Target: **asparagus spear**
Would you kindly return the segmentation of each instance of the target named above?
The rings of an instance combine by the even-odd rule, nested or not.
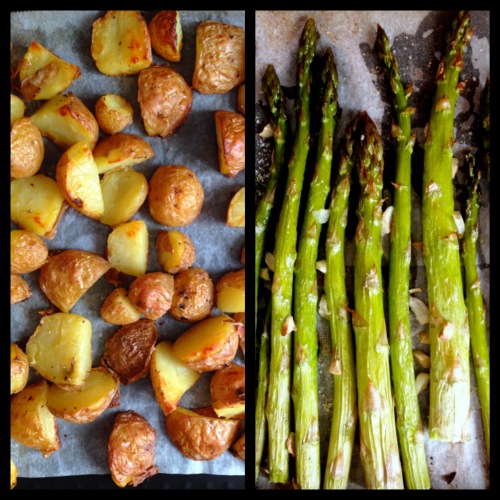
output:
[[[326,243],[326,258],[327,262],[324,285],[330,317],[330,325],[332,345],[332,361],[330,370],[333,375],[334,388],[333,411],[324,483],[324,489],[347,489],[357,418],[356,379],[351,321],[346,290],[344,248],[349,195],[351,186],[351,173],[354,162],[353,152],[358,116],[347,126],[340,151],[340,162],[338,174],[333,188],[329,210],[329,220]]]
[[[484,168],[487,178],[489,184],[490,180],[490,80],[487,78],[481,97],[481,110],[480,108],[481,116],[482,138],[483,158]]]
[[[462,85],[457,82],[463,65],[463,50],[473,34],[469,27],[470,13],[462,10],[454,21],[445,52],[440,63],[436,78],[436,90],[430,116],[424,148],[424,161],[422,215],[423,238],[430,320],[429,326],[431,367],[430,376],[429,438],[453,443],[468,440],[466,429],[470,405],[469,329],[462,281],[460,255],[457,233],[453,215],[454,209],[454,194],[452,178],[452,166],[454,135],[453,125],[456,100]]]
[[[430,489],[430,483],[424,443],[423,428],[415,382],[414,360],[412,350],[409,303],[409,277],[411,254],[411,159],[415,137],[411,130],[411,115],[415,109],[408,107],[408,98],[412,90],[405,91],[401,82],[397,60],[391,50],[389,40],[382,27],[378,24],[376,43],[378,54],[384,65],[392,94],[394,111],[397,117],[397,124],[392,124],[393,136],[397,139],[396,156],[396,173],[394,187],[393,222],[391,230],[391,246],[389,262],[388,309],[391,366],[397,417],[396,421],[402,458],[405,482],[407,489]]]
[[[284,201],[281,209],[277,227],[274,257],[275,264],[272,288],[271,345],[269,388],[266,410],[268,424],[270,481],[274,483],[286,483],[289,478],[289,463],[287,440],[290,432],[291,402],[291,369],[293,320],[292,316],[293,270],[296,258],[297,228],[300,202],[310,138],[310,95],[311,75],[310,66],[315,54],[317,35],[314,19],[310,18],[305,23],[299,42],[297,73],[298,79],[298,94],[295,105],[297,124],[288,170]]]
[[[320,489],[321,480],[318,393],[317,380],[317,352],[318,346],[316,326],[318,300],[316,266],[322,218],[330,188],[331,167],[333,150],[333,138],[337,120],[337,96],[336,87],[338,78],[333,53],[328,47],[322,60],[320,81],[322,97],[321,102],[322,112],[315,169],[310,185],[298,249],[294,288],[294,315],[296,326],[294,338],[294,357],[292,399],[294,405],[295,431],[296,482],[299,489]]]
[[[403,489],[403,484],[391,387],[389,351],[384,311],[384,302],[381,269],[382,250],[381,233],[383,170],[383,151],[381,138],[375,125],[365,111],[360,118],[360,140],[355,150],[355,156],[361,192],[358,209],[358,222],[355,238],[354,281],[354,300],[353,325],[356,343],[356,361],[359,417],[360,425],[360,453],[365,475],[365,481],[367,489]]]
[[[486,449],[488,462],[490,458],[490,364],[486,328],[484,303],[481,289],[481,285],[477,270],[477,256],[476,247],[478,231],[479,193],[478,189],[482,171],[475,169],[475,158],[471,153],[467,157],[470,177],[469,196],[467,202],[462,251],[465,274],[466,305],[468,309],[471,346],[483,422]]]

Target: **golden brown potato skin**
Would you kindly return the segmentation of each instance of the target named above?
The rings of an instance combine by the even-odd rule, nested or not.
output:
[[[219,417],[241,419],[245,418],[245,367],[236,363],[232,362],[215,371],[210,381],[210,391],[213,409]]]
[[[175,10],[171,11],[160,11],[154,15],[149,24],[149,29],[151,40],[151,46],[156,53],[165,59],[172,62],[179,62],[181,59],[181,53],[183,44],[182,27],[180,27],[180,12]]]
[[[158,262],[165,271],[171,274],[175,274],[190,267],[195,262],[196,252],[194,245],[189,235],[175,230],[170,231],[164,230],[159,230],[157,234],[156,245],[157,254],[158,258]]]
[[[46,244],[41,237],[30,231],[22,229],[11,230],[10,255],[10,269],[12,273],[29,273],[38,269],[48,260],[48,249]]]
[[[11,150],[10,154],[11,174],[11,178],[19,178],[28,177],[36,174],[39,170],[44,159],[45,149],[41,133],[29,117],[22,117],[15,122],[11,129]]]
[[[202,320],[209,316],[213,309],[214,305],[214,284],[208,273],[204,269],[197,267],[192,267],[183,271],[179,271],[174,277],[174,293],[171,307],[169,311],[172,316],[179,321],[194,322]]]
[[[149,184],[148,203],[151,216],[161,224],[172,227],[180,227],[189,225],[197,218],[201,211],[204,199],[204,189],[195,172],[185,165],[164,165],[157,168],[150,180]]]
[[[117,486],[121,488],[130,485],[135,487],[148,478],[158,473],[160,469],[154,464],[157,438],[156,432],[146,419],[134,411],[129,411],[118,413],[108,442],[108,461],[112,479]]]
[[[30,365],[29,364],[29,360],[25,352],[15,343],[11,342],[11,356],[10,371],[11,389],[10,391],[11,395],[19,392],[25,388],[28,381]]]
[[[100,97],[97,101],[95,107],[95,116],[101,130],[108,134],[115,134],[120,132],[129,125],[133,123],[133,108],[129,102],[126,99],[119,95],[109,93]]]
[[[129,286],[129,299],[133,306],[148,319],[155,320],[167,313],[171,306],[174,289],[174,281],[173,276],[167,273],[159,272],[147,273],[136,278]]]
[[[130,324],[125,325],[110,335],[106,342],[103,356],[101,364],[116,373],[120,379],[121,383],[127,385],[147,376],[149,374],[151,358],[158,336],[158,332],[155,324],[153,320],[142,319]]]
[[[191,111],[193,98],[191,89],[180,73],[169,66],[152,65],[139,73],[138,82],[138,100],[145,129],[148,136],[159,136],[163,138],[171,136],[184,122],[188,117]]]
[[[126,288],[122,287],[118,287],[111,291],[102,304],[100,312],[103,320],[109,323],[117,325],[124,325],[136,322],[141,318],[141,313],[135,309],[128,298]]]
[[[234,177],[241,171],[245,169],[245,119],[240,113],[224,110],[216,110],[214,115],[215,119],[215,124],[218,142],[218,154],[219,166],[221,173],[230,177]]]
[[[11,273],[11,288],[10,293],[11,301],[11,305],[15,304],[22,301],[26,300],[32,296],[32,292],[28,284],[24,278],[19,274]]]
[[[193,89],[203,94],[225,94],[244,82],[245,78],[245,30],[241,27],[210,20],[200,22],[197,28],[196,41],[196,58],[192,84]]]
[[[233,444],[230,449],[231,452],[235,457],[245,461],[245,433],[243,433]]]

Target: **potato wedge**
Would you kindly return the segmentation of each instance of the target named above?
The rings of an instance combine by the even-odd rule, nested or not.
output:
[[[245,418],[245,367],[239,364],[232,362],[215,371],[210,381],[210,391],[213,408],[218,417],[236,419],[240,420]]]
[[[240,114],[245,115],[245,84],[243,84],[238,87],[237,96],[237,109]]]
[[[154,15],[149,24],[149,29],[152,49],[160,56],[168,61],[175,62],[180,62],[183,44],[183,36],[180,11],[159,11]]]
[[[31,119],[41,132],[42,136],[46,137],[52,141],[63,151],[73,144],[80,141],[85,141],[91,149],[95,146],[99,136],[99,127],[96,118],[87,106],[73,93],[70,92],[66,94],[58,94],[47,101],[31,115]]]
[[[26,108],[26,106],[21,98],[16,95],[11,93],[10,97],[11,119],[11,127],[16,121],[24,116]]]
[[[124,287],[118,287],[111,291],[102,304],[100,312],[103,320],[109,323],[122,326],[128,324],[133,323],[141,319],[141,314],[132,304],[128,298],[127,291]]]
[[[25,54],[19,63],[18,68],[21,85],[20,91],[24,99],[28,101],[35,100],[47,100],[64,91],[76,80],[81,77],[81,73],[79,67],[59,57],[51,51],[37,42],[32,41]]]
[[[192,460],[212,460],[220,456],[229,449],[235,438],[239,429],[239,420],[215,418],[202,415],[178,405],[176,409],[165,417],[165,425],[167,433],[178,450],[186,457]]]
[[[48,248],[45,242],[42,238],[31,231],[20,229],[11,230],[10,247],[10,269],[12,273],[29,273],[38,269],[48,260]]]
[[[149,247],[149,237],[146,223],[142,220],[138,219],[116,225],[108,236],[107,243],[107,257],[111,266],[118,271],[128,275],[137,277],[145,274],[147,266]]]
[[[107,93],[98,99],[95,106],[95,116],[101,130],[108,134],[116,134],[122,132],[125,128],[133,123],[133,119],[134,111],[132,105],[123,97],[117,94]]]
[[[175,274],[182,270],[186,269],[193,265],[196,257],[196,253],[195,248],[191,239],[188,235],[177,230],[159,230],[157,234],[156,246],[158,262],[165,272]]]
[[[53,453],[59,450],[61,445],[56,418],[47,407],[48,382],[43,379],[41,381],[28,385],[20,392],[11,397],[10,418],[10,431],[11,437],[21,444],[40,451],[44,457],[48,457]]]
[[[155,348],[151,359],[150,372],[150,377],[156,398],[164,414],[167,415],[175,410],[182,397],[199,379],[202,374],[185,366],[174,354],[172,342],[164,340],[158,343]]]
[[[118,376],[104,367],[95,367],[90,370],[80,391],[69,391],[62,389],[54,384],[49,387],[47,398],[47,406],[52,413],[57,417],[76,424],[84,424],[92,422],[102,414],[118,396],[119,400],[120,382]]]
[[[92,26],[91,55],[99,71],[107,76],[132,75],[149,66],[152,62],[152,55],[150,37],[147,24],[140,11],[107,11],[104,16],[94,21]]]
[[[231,227],[245,227],[245,187],[243,186],[233,195],[230,201],[227,212],[226,224]]]
[[[142,313],[147,319],[155,320],[167,313],[171,306],[174,292],[174,276],[167,273],[161,272],[150,272],[142,275],[138,277],[130,284],[128,296],[130,301],[138,311]]]
[[[149,186],[145,175],[128,167],[118,169],[107,172],[103,177],[100,184],[104,203],[104,212],[100,218],[100,222],[114,227],[129,221],[139,210],[147,198],[148,190]]]
[[[24,301],[31,297],[32,293],[31,289],[25,279],[19,274],[11,273],[11,289],[10,291],[11,305]]]
[[[29,337],[26,347],[26,353],[30,362],[30,366],[36,370],[42,377],[66,390],[75,390],[81,388],[92,366],[92,323],[86,318],[77,314],[61,312],[42,317],[33,334]]]
[[[61,193],[56,181],[50,177],[41,174],[37,174],[32,177],[12,180],[10,185],[11,189],[11,220],[23,229],[31,231],[37,235],[48,239],[52,239],[56,233],[58,222],[69,205],[67,203]]]
[[[111,170],[127,167],[131,167],[135,165],[146,161],[154,157],[155,154],[152,146],[141,137],[135,134],[119,133],[104,138],[97,143],[93,151],[94,160],[97,166],[100,175]]]
[[[81,213],[93,219],[99,220],[104,212],[104,202],[100,184],[99,175],[96,164],[93,157],[92,151],[85,141],[79,141],[70,146],[61,156],[56,167],[56,180],[63,196],[70,206]]]
[[[219,168],[221,173],[230,177],[234,177],[241,171],[245,169],[245,118],[240,113],[224,110],[216,110],[214,114],[216,135],[218,150],[218,158]]]
[[[10,478],[11,482],[10,485],[10,489],[14,489],[17,484],[17,480],[18,470],[12,458],[11,459],[11,469]]]
[[[230,91],[245,81],[245,30],[241,27],[210,20],[206,20],[199,23],[196,33],[196,48],[195,65],[192,83],[192,88],[202,94],[222,94]]]
[[[232,445],[230,448],[231,453],[237,458],[241,459],[241,460],[245,461],[245,433],[243,433]]]
[[[245,268],[241,268],[235,271],[230,271],[219,278],[216,284],[215,293],[216,306],[221,312],[230,313],[245,312]]]
[[[128,385],[136,381],[149,375],[151,358],[158,338],[158,331],[153,320],[143,319],[130,324],[124,325],[109,336],[106,342],[101,364],[116,373],[122,384]]]
[[[21,178],[33,176],[38,172],[44,159],[45,149],[41,133],[30,118],[26,117],[21,117],[11,126],[10,143],[10,168],[11,178]]]
[[[28,382],[30,364],[29,366],[29,360],[26,354],[19,345],[11,341],[11,352],[10,375],[10,382],[11,386],[10,393],[11,395],[19,392],[25,388]]]

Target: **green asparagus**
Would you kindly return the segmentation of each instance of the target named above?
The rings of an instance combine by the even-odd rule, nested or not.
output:
[[[406,489],[430,489],[430,481],[425,452],[423,428],[415,382],[415,375],[411,336],[409,301],[409,276],[411,256],[411,159],[415,137],[411,130],[411,115],[415,109],[408,107],[408,98],[412,90],[406,92],[400,80],[398,63],[391,50],[389,40],[382,27],[378,24],[376,47],[380,58],[384,65],[392,94],[394,111],[397,117],[397,124],[393,124],[392,131],[397,142],[396,153],[396,172],[394,186],[394,196],[389,264],[388,309],[391,369],[396,408],[397,425]]]
[[[430,401],[428,429],[430,439],[452,442],[468,441],[467,425],[470,408],[470,347],[469,330],[462,279],[460,255],[456,225],[454,217],[454,188],[452,178],[452,167],[454,136],[454,114],[457,97],[462,87],[458,80],[463,64],[463,50],[473,35],[469,27],[470,15],[468,11],[461,11],[453,23],[451,35],[447,38],[447,46],[438,68],[436,79],[436,90],[430,114],[424,150],[424,159],[422,213],[423,243],[430,317],[429,327],[431,364],[430,371]]]
[[[287,442],[291,428],[292,333],[294,327],[292,313],[293,277],[296,254],[298,215],[306,165],[310,144],[310,107],[311,65],[316,49],[317,33],[314,19],[310,18],[306,21],[299,41],[298,62],[297,67],[298,93],[295,104],[296,122],[296,130],[290,158],[284,199],[277,226],[274,255],[274,273],[272,287],[271,343],[269,389],[266,410],[266,416],[268,423],[269,449],[269,480],[274,483],[286,483],[289,479],[289,454]]]

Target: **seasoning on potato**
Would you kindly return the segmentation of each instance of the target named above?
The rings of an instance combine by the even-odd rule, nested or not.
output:
[[[30,286],[23,277],[19,274],[11,273],[10,292],[10,297],[11,305],[13,305],[26,300],[32,296],[32,292]]]
[[[149,29],[151,40],[151,46],[156,53],[168,61],[175,62],[179,62],[182,56],[183,40],[183,34],[181,20],[181,12],[176,10],[170,11],[164,10],[156,13],[151,20],[149,24]]]

